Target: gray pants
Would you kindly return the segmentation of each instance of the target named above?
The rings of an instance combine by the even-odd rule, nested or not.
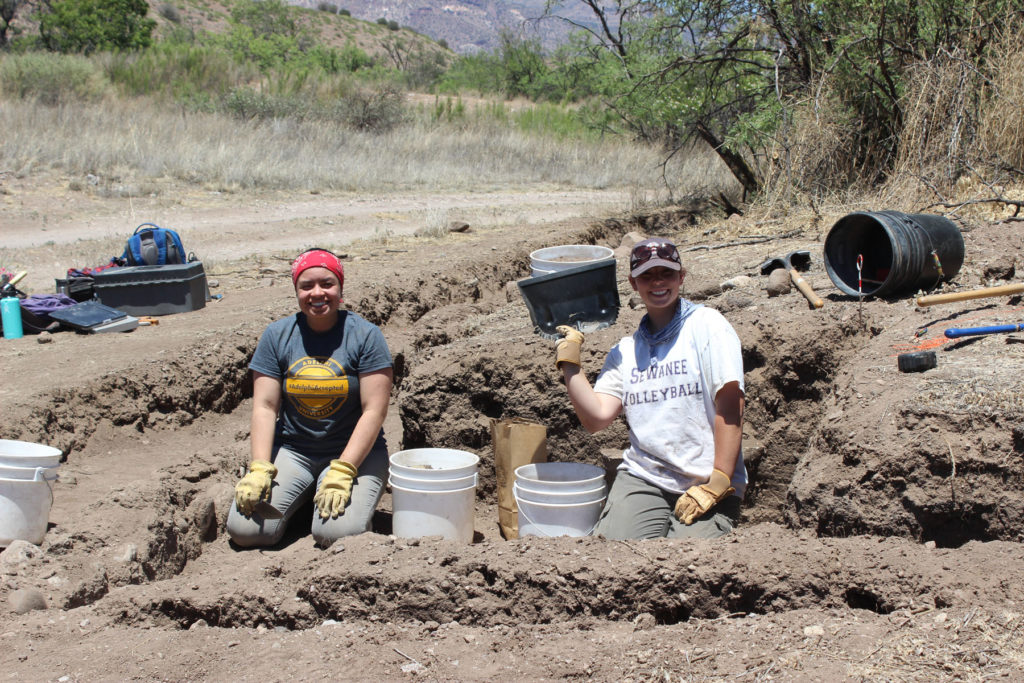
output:
[[[311,458],[282,447],[273,452],[272,460],[278,471],[272,486],[270,504],[283,514],[280,519],[265,519],[255,511],[251,517],[242,516],[233,502],[227,521],[227,530],[233,542],[244,547],[273,545],[280,541],[292,516],[315,495],[332,459],[328,457]],[[372,450],[359,468],[359,473],[352,486],[351,499],[340,516],[323,520],[315,506],[311,525],[312,534],[317,544],[326,547],[339,538],[369,531],[374,511],[382,496],[389,466],[387,450],[383,447]]]
[[[624,470],[619,469],[593,534],[616,540],[663,538],[716,538],[731,532],[738,518],[740,505],[740,498],[732,495],[718,504],[691,525],[685,525],[674,516],[674,509],[679,494],[664,491]]]

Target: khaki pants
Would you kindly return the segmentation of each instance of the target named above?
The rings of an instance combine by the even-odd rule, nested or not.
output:
[[[686,525],[676,519],[673,510],[680,494],[664,491],[624,470],[619,469],[593,534],[616,540],[662,538],[716,538],[728,534],[734,527],[739,516],[740,500],[738,496],[731,496],[714,507],[691,525]]]

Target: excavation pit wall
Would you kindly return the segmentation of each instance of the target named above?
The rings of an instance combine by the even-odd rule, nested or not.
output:
[[[1021,506],[997,480],[1021,481],[1021,437],[1015,416],[988,409],[959,414],[946,407],[851,405],[853,377],[845,369],[881,331],[846,320],[812,316],[794,306],[767,315],[758,305],[707,286],[690,295],[727,313],[742,339],[747,385],[745,448],[752,479],[741,525],[755,530],[759,522],[780,523],[824,537],[860,535],[897,536],[954,547],[975,540],[1021,540]],[[521,301],[507,295],[505,284],[528,273],[528,253],[536,244],[527,244],[438,269],[437,275],[406,283],[398,278],[376,278],[396,284],[357,283],[354,309],[383,326],[396,357],[396,402],[405,447],[459,447],[481,455],[478,510],[493,510],[494,520],[478,513],[477,526],[497,524],[489,421],[505,417],[527,418],[547,426],[550,458],[607,465],[627,440],[622,421],[593,437],[580,428],[552,362],[552,343],[533,333]],[[198,562],[211,541],[223,538],[227,502],[248,455],[247,430],[241,426],[231,439],[211,439],[210,451],[180,456],[176,463],[154,457],[155,478],[139,472],[139,485],[96,498],[80,518],[51,530],[43,546],[47,552],[78,568],[76,579],[62,588],[62,606],[70,608],[102,602],[114,588],[177,578]],[[174,430],[201,429],[203,416],[231,414],[251,393],[246,365],[265,321],[252,321],[228,342],[198,344],[182,356],[61,392],[3,436],[58,444],[74,464],[101,466],[89,445],[151,440],[155,456],[172,448]],[[771,589],[707,579],[704,608],[649,601],[630,611],[567,606],[560,614],[616,618],[647,612],[663,623],[715,613],[792,608],[794,598],[765,598]],[[320,578],[296,603],[309,606],[277,617],[280,606],[255,607],[242,596],[225,603],[261,615],[259,623],[300,628],[341,611],[315,587]],[[587,335],[583,363],[593,377],[610,345],[636,327],[641,312],[628,306],[631,293],[620,271],[621,313],[616,326]],[[899,603],[865,577],[826,592],[839,604],[885,613]],[[193,612],[210,623],[241,624],[242,620],[172,596],[144,612],[184,624]],[[569,239],[615,246],[638,223],[606,221]],[[133,529],[111,528],[103,522],[108,505],[139,510]],[[677,215],[647,224],[685,244],[688,220]],[[517,552],[522,542],[478,544],[483,553]],[[366,589],[399,595],[410,588],[362,579]],[[386,506],[374,520],[377,533],[391,532]],[[796,583],[793,593],[817,595],[823,591],[814,583]],[[499,561],[480,576],[505,576]],[[502,588],[504,602],[529,596]],[[564,540],[530,540],[525,544],[560,544]],[[727,273],[703,273],[711,284]],[[450,591],[441,603],[461,596]],[[959,478],[950,476],[956,458]],[[945,443],[956,446],[952,460]]]
[[[765,524],[738,530],[728,544],[697,540],[685,544],[664,540],[639,543],[598,539],[532,539],[464,545],[436,539],[397,539],[369,534],[344,540],[340,549],[289,548],[283,555],[248,553],[216,591],[194,587],[197,574],[168,580],[160,597],[131,586],[107,598],[97,609],[117,623],[189,630],[198,622],[221,628],[309,629],[333,622],[355,624],[370,622],[430,630],[455,622],[466,627],[514,627],[531,624],[651,619],[652,623],[670,625],[690,620],[789,612],[802,609],[866,610],[885,615],[898,610],[940,609],[1015,600],[1014,588],[1024,573],[1024,553],[1017,543],[972,544],[970,553],[916,546],[909,548],[903,540],[861,537],[845,539],[798,536],[776,525]],[[785,548],[786,553],[738,553],[736,547]],[[1006,581],[994,582],[974,570],[979,564],[999,573]]]

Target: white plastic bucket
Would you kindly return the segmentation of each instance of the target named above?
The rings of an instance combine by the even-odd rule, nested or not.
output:
[[[476,473],[480,457],[470,452],[455,449],[433,448],[421,448],[396,452],[389,457],[390,473],[409,478],[424,479],[458,479]]]
[[[427,536],[440,536],[448,540],[472,543],[474,530],[474,515],[475,485],[453,490],[416,490],[397,485],[391,477],[389,483],[392,490],[392,531],[395,536],[403,538],[415,538]]]
[[[519,486],[538,492],[577,492],[590,490],[605,484],[605,470],[601,467],[585,463],[563,462],[541,462],[521,466],[515,469],[515,480]]]
[[[21,480],[32,480],[39,479],[56,480],[57,467],[46,468],[40,467],[18,467],[0,464],[0,479]]]
[[[19,467],[54,467],[60,464],[62,453],[59,449],[41,444],[21,441],[0,439],[0,465],[5,465]]]
[[[536,250],[530,253],[531,275],[535,277],[590,264],[595,262],[607,260],[614,260],[614,251],[607,247],[595,245],[561,245]]]
[[[467,487],[476,487],[478,474],[474,473],[468,476],[454,479],[440,479],[409,477],[403,476],[393,471],[390,474],[390,482],[406,489],[424,491],[445,491],[460,490]]]
[[[604,485],[589,490],[579,491],[552,492],[548,491],[536,491],[523,486],[517,481],[513,486],[513,490],[516,497],[530,502],[556,504],[580,504],[602,499],[606,496],[606,489]]]
[[[606,496],[590,502],[571,504],[556,504],[533,502],[516,495],[517,500],[519,537],[532,536],[552,537],[559,536],[581,537],[590,535],[596,527]]]
[[[42,543],[47,528],[50,509],[53,501],[52,490],[43,468],[37,468],[35,478],[31,480],[0,478],[0,546],[5,547],[15,540],[23,540],[37,545]]]

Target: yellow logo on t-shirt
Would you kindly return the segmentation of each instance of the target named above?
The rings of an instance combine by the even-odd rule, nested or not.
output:
[[[294,363],[288,370],[284,386],[285,394],[302,416],[311,419],[318,419],[330,416],[337,412],[348,398],[349,384],[347,374],[342,365],[332,358],[322,357],[304,357]]]

